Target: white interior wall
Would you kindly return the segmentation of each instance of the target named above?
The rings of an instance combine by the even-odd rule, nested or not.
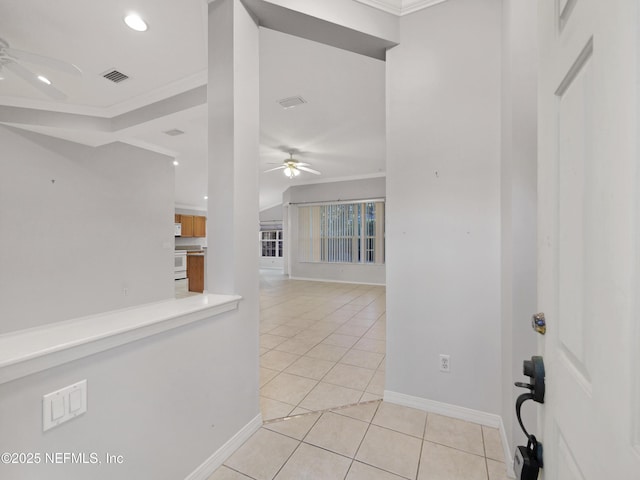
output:
[[[272,207],[262,210],[259,214],[259,218],[261,223],[266,222],[272,222],[276,223],[278,222],[282,222],[283,216],[283,209],[282,205],[276,205]]]
[[[284,232],[285,238],[285,264],[287,268],[286,272],[293,278],[375,284],[385,284],[385,265],[332,263],[319,263],[299,262],[297,253],[298,243],[298,210],[296,204],[302,204],[312,202],[322,202],[375,199],[385,198],[385,177],[375,177],[366,179],[293,186],[287,189],[283,195],[283,201],[285,205],[286,217]]]
[[[2,310],[0,333],[26,328],[173,297],[173,190],[174,174],[171,158],[124,144],[116,143],[94,148],[0,125],[1,164],[3,173],[0,177],[0,221],[3,247],[0,251],[0,303]]]
[[[511,451],[518,445],[526,444],[526,439],[519,426],[515,414],[515,403],[518,395],[525,392],[513,386],[514,381],[529,381],[522,373],[522,362],[537,353],[536,335],[530,327],[530,319],[536,308],[536,269],[537,111],[537,38],[536,31],[537,5],[526,0],[511,0],[503,2],[502,136],[501,211],[502,221],[502,365],[503,374],[502,415]],[[536,421],[536,409],[527,404],[523,410],[523,420],[529,431],[535,431]]]
[[[245,365],[257,353],[257,345],[247,341],[238,310],[180,328],[0,385],[0,452],[53,452],[98,453],[103,465],[50,464],[1,465],[0,472],[1,479],[38,480],[184,479],[198,466],[223,445],[257,414],[256,388]],[[84,379],[88,382],[88,411],[83,415],[46,432],[42,433],[42,396]],[[124,456],[123,464],[106,465],[105,453]],[[228,366],[233,362],[233,372]]]
[[[500,148],[501,0],[454,0],[402,17],[400,21],[400,45],[389,51],[387,57],[388,152],[387,163],[387,391],[428,399],[496,414],[501,414],[500,245]],[[439,354],[450,354],[451,373],[439,372]]]
[[[78,360],[0,385],[0,426],[12,435],[0,435],[0,451],[97,453],[103,465],[2,465],[2,477],[26,480],[149,478],[172,480],[185,478],[258,414],[257,385],[257,294],[239,287],[246,299],[240,309]],[[5,175],[0,177],[0,224],[15,227],[3,232],[1,287],[2,329],[11,330],[126,306],[120,303],[122,275],[128,282],[130,306],[173,297],[173,167],[170,158],[119,143],[93,148],[0,126],[1,160]],[[85,379],[88,383],[88,412],[47,432],[42,431],[42,395]],[[106,466],[104,456],[108,453],[125,457],[122,464]],[[247,267],[257,279],[256,265]],[[234,375],[226,367],[234,361]],[[253,207],[257,215],[257,193]]]

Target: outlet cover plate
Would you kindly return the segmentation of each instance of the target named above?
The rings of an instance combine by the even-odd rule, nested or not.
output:
[[[440,354],[439,359],[440,372],[449,373],[450,373],[450,355]]]

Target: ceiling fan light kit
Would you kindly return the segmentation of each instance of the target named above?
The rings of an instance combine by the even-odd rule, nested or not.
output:
[[[289,178],[300,175],[300,170],[298,170],[295,166],[291,165],[285,167],[283,171],[285,175]]]
[[[292,153],[290,153],[290,158],[284,160],[283,165],[264,171],[266,173],[278,170],[283,170],[284,175],[290,179],[292,179],[300,175],[302,171],[318,175],[322,175],[319,171],[309,168],[310,164],[300,162],[292,158]]]

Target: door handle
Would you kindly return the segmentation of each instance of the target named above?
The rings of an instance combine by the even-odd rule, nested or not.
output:
[[[530,383],[515,382],[515,386],[531,390],[531,399],[539,403],[544,403],[545,389],[545,372],[543,358],[540,356],[534,356],[529,360],[523,360],[523,373],[530,378]]]
[[[521,414],[521,408],[523,403],[528,400],[533,400],[539,403],[544,403],[545,389],[545,370],[542,356],[534,356],[529,360],[523,361],[523,373],[530,378],[530,383],[515,382],[515,386],[528,389],[531,392],[522,394],[516,400],[516,414],[518,422],[528,441],[527,447],[519,446],[514,459],[514,466],[521,479],[537,479],[539,468],[543,468],[543,459],[542,444],[537,441],[536,437],[527,431],[522,421]],[[542,317],[544,320],[544,313]]]

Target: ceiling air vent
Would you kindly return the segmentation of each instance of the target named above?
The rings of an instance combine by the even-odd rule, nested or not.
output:
[[[300,96],[292,96],[294,97],[290,97],[276,101],[285,109],[287,109],[295,107],[305,103],[308,103]]]
[[[162,132],[165,133],[167,135],[172,136],[176,136],[184,134],[185,132],[181,130],[175,128],[167,131]]]
[[[129,78],[130,77],[114,69],[111,69],[106,72],[102,74],[103,77],[115,83],[119,83]]]

